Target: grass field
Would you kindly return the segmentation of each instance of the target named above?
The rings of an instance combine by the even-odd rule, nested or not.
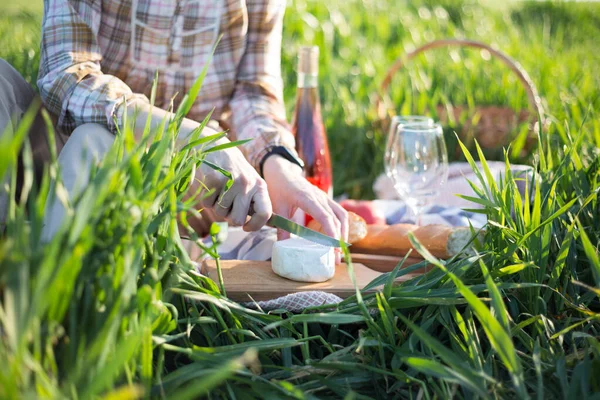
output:
[[[520,197],[514,176],[488,186],[484,162],[475,184],[488,221],[484,241],[475,257],[439,261],[414,243],[434,269],[424,275],[393,287],[392,279],[412,269],[397,269],[372,284],[385,284],[381,294],[358,293],[334,308],[320,307],[295,316],[283,311],[267,313],[247,309],[223,297],[218,284],[194,273],[189,259],[180,244],[176,221],[192,207],[183,197],[194,164],[202,159],[203,152],[174,153],[172,144],[177,122],[146,151],[132,144],[130,130],[126,130],[106,161],[98,169],[89,188],[74,203],[66,225],[49,245],[39,242],[46,196],[62,195],[44,180],[39,191],[11,207],[6,235],[0,238],[0,398],[285,398],[391,398],[395,399],[476,398],[599,399],[600,366],[600,169],[599,66],[600,5],[592,3],[524,2],[502,5],[461,1],[293,1],[289,2],[285,23],[284,68],[287,104],[291,111],[294,95],[294,61],[299,44],[314,43],[322,47],[321,95],[334,163],[336,192],[358,197],[371,197],[371,181],[382,169],[383,133],[374,128],[373,95],[393,60],[418,45],[437,38],[466,37],[490,43],[519,61],[535,81],[552,124],[538,136],[539,148],[518,161],[534,164],[539,179],[528,183],[531,196]],[[436,51],[412,62],[394,81],[391,96],[401,113],[423,113],[439,104],[507,105],[518,110],[527,106],[525,94],[507,68],[478,51]],[[39,4],[13,3],[0,6],[0,55],[18,68],[33,83],[37,70],[40,10]],[[0,141],[0,175],[13,163],[23,138],[17,134],[14,140]],[[460,157],[473,163],[469,150]],[[57,174],[53,164],[46,178]]]

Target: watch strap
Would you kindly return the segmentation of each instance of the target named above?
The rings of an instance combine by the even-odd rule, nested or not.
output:
[[[292,163],[297,165],[304,170],[304,164],[302,160],[294,155],[289,149],[283,146],[273,146],[268,148],[266,153],[263,157],[259,164],[259,172],[261,177],[264,177],[263,171],[263,167],[265,162],[269,157],[273,155],[277,155],[281,156]]]

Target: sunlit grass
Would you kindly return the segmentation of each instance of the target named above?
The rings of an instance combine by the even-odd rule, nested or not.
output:
[[[454,37],[478,40],[496,47],[520,63],[529,74],[542,97],[546,111],[554,122],[553,134],[564,135],[567,129],[587,132],[588,139],[600,147],[600,125],[597,114],[600,104],[600,77],[594,70],[600,59],[596,38],[600,33],[600,5],[596,3],[550,2],[517,2],[497,7],[480,6],[477,2],[453,1],[413,1],[383,2],[377,1],[319,2],[297,0],[290,2],[284,27],[285,39],[283,68],[288,108],[293,106],[295,73],[294,62],[299,44],[314,43],[321,47],[321,90],[325,123],[330,137],[334,167],[334,186],[337,193],[345,192],[354,197],[370,195],[373,180],[383,169],[384,132],[374,129],[374,95],[394,60],[415,48],[433,40]],[[516,110],[527,109],[528,105],[524,90],[508,68],[481,51],[470,49],[438,49],[427,53],[407,65],[392,82],[391,95],[398,113],[409,114],[431,113],[434,104],[509,106]],[[450,156],[462,158],[452,132],[448,130]],[[496,159],[502,159],[502,151],[496,151]],[[530,158],[518,160],[530,163]]]
[[[324,45],[321,83],[334,160],[349,167],[335,170],[338,189],[366,195],[372,178],[379,170],[381,135],[370,130],[369,98],[392,59],[404,51],[401,46],[429,40],[424,36],[476,31],[483,23],[482,40],[495,38],[497,46],[519,60],[531,74],[557,123],[539,135],[539,150],[531,154],[534,177],[512,176],[509,163],[502,179],[490,187],[487,168],[477,147],[458,151],[476,170],[474,185],[488,219],[483,246],[475,257],[436,260],[415,242],[415,246],[435,267],[425,274],[395,286],[392,279],[423,266],[417,265],[382,275],[368,287],[384,286],[381,293],[358,293],[335,307],[316,307],[296,316],[281,310],[268,313],[248,309],[224,297],[216,283],[198,274],[182,246],[175,221],[192,211],[194,199],[183,200],[191,175],[214,139],[191,138],[204,151],[175,151],[176,119],[159,138],[147,135],[149,142],[134,146],[130,127],[124,128],[105,162],[98,166],[88,189],[71,205],[75,212],[50,244],[40,242],[45,199],[61,189],[48,183],[58,172],[52,163],[41,186],[12,206],[6,234],[0,240],[0,398],[98,398],[112,395],[116,398],[321,398],[519,398],[591,398],[600,391],[600,265],[597,258],[600,239],[600,174],[598,104],[598,77],[593,66],[600,55],[594,52],[595,14],[578,5],[532,4],[483,11],[476,5],[465,8],[444,1],[447,20],[437,6],[429,7],[431,18],[423,23],[424,3],[396,6],[379,1],[352,4],[293,1],[287,16],[284,67],[288,98],[293,97],[293,59],[296,45],[305,40]],[[460,54],[460,62],[449,61],[443,52],[415,63],[414,78],[432,78],[431,90],[455,102],[501,103],[523,108],[525,99],[500,65],[483,63],[480,54]],[[0,39],[19,69],[29,78],[35,77],[34,57],[19,58],[33,35],[25,28],[1,23],[3,31],[22,29],[23,42]],[[24,135],[4,139],[0,148],[0,175],[13,163]],[[430,89],[421,82],[402,90],[406,77],[399,80],[396,98]],[[527,178],[527,195],[520,195],[516,182]],[[405,112],[419,112],[417,104],[399,103]],[[34,179],[29,165],[24,181]],[[391,23],[400,18],[404,26]]]

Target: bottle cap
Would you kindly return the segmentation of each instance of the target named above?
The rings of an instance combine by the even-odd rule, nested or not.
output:
[[[300,49],[298,59],[298,73],[309,74],[318,74],[318,70],[319,48],[316,46],[302,46]]]

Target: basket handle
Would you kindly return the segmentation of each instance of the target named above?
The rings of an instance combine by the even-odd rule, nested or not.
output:
[[[382,83],[375,99],[376,112],[380,122],[384,121],[390,116],[391,105],[390,107],[391,100],[386,96],[387,90],[394,75],[409,61],[418,55],[426,51],[442,47],[468,47],[484,49],[501,61],[513,71],[523,86],[526,91],[530,106],[535,110],[539,118],[543,118],[544,112],[540,97],[536,87],[525,69],[516,61],[504,53],[484,43],[472,40],[464,39],[440,39],[428,43],[408,53],[403,57],[398,58],[389,70]]]

